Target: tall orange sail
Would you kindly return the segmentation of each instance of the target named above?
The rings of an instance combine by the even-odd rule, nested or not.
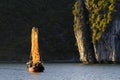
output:
[[[38,38],[38,28],[33,27],[32,29],[31,38],[31,53],[33,65],[34,65],[38,62],[40,62],[40,56],[39,51]]]
[[[32,29],[31,36],[31,51],[30,60],[26,63],[27,65],[27,71],[32,72],[43,72],[44,71],[44,67],[41,61],[41,57],[39,51],[38,38],[38,28],[33,27]]]

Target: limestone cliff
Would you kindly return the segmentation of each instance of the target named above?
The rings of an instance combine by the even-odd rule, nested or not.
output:
[[[96,57],[98,62],[120,62],[120,53],[119,55],[120,51],[120,4],[116,4],[116,10],[117,10],[115,14],[115,16],[112,22],[109,26],[105,32],[105,34],[104,32],[101,38],[96,44],[95,47],[96,45],[95,50]]]

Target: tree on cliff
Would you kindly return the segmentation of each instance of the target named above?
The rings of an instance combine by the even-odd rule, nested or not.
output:
[[[80,55],[80,60],[83,62],[91,63],[95,63],[97,61],[96,59],[95,46],[94,46],[97,41],[101,38],[103,32],[104,33],[105,31],[107,26],[110,22],[112,19],[112,13],[114,12],[115,4],[115,0],[77,0],[74,6],[73,15],[74,13],[74,32],[76,39],[78,47],[78,48]]]

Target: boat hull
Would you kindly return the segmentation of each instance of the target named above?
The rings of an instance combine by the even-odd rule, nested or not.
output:
[[[39,63],[36,65],[31,66],[27,65],[27,71],[30,72],[43,72],[44,71],[44,67],[43,67],[42,63]]]

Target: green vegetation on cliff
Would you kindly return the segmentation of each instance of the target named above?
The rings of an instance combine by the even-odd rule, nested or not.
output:
[[[85,0],[84,3],[85,1],[85,5],[89,13],[89,15],[81,15],[80,8],[79,10],[79,5],[78,1],[76,1],[74,7],[73,14],[79,16],[81,20],[84,16],[88,16],[89,18],[89,20],[85,22],[89,23],[90,26],[92,31],[92,41],[95,42],[101,38],[103,32],[105,32],[106,28],[112,19],[113,12],[115,12],[115,6],[116,0]],[[74,30],[75,28],[77,31],[80,27],[79,26],[75,26]],[[80,22],[81,26],[83,23]],[[75,23],[74,25],[76,25]]]
[[[86,0],[86,6],[89,12],[89,20],[92,31],[93,32],[92,37],[92,41],[95,42],[101,38],[103,32],[105,32],[106,28],[112,19],[112,15],[115,10],[115,0]]]

